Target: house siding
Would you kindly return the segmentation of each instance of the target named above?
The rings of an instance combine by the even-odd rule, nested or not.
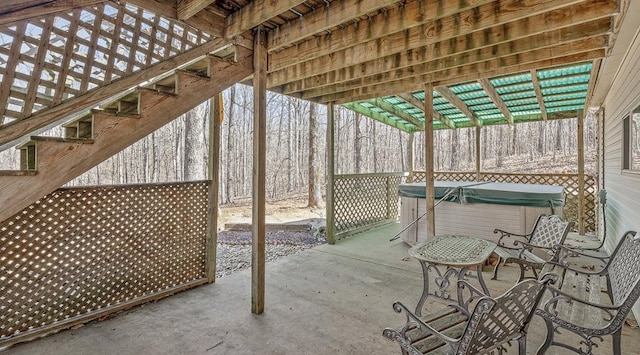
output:
[[[640,231],[640,175],[622,171],[623,149],[623,119],[634,108],[640,105],[640,70],[638,66],[640,62],[640,39],[637,32],[606,97],[603,104],[604,110],[604,185],[607,192],[606,217],[606,230],[607,237],[605,246],[610,253],[624,233],[629,230]],[[633,313],[636,319],[640,319],[640,302],[634,306]]]

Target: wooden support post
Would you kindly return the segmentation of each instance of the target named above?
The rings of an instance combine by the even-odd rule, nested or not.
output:
[[[327,106],[327,130],[326,134],[327,158],[327,176],[326,199],[326,238],[328,244],[335,244],[335,230],[334,207],[334,183],[335,167],[334,154],[335,150],[334,131],[335,118],[334,113],[334,104],[330,102]]]
[[[476,176],[476,181],[482,181],[481,170],[481,151],[480,153],[481,147],[481,128],[483,127],[477,126],[476,125],[475,134],[475,154]]]
[[[218,219],[219,201],[218,197],[219,187],[219,176],[220,128],[223,117],[223,109],[222,92],[210,99],[209,122],[209,145],[208,178],[211,182],[209,190],[207,215],[208,219],[207,227],[207,231],[206,270],[208,282],[211,283],[215,282],[216,268],[217,236]]]
[[[577,115],[577,123],[578,139],[577,143],[578,147],[578,191],[579,195],[578,214],[578,224],[579,234],[583,235],[585,232],[585,188],[584,165],[584,110],[578,110]]]
[[[266,204],[265,199],[266,163],[266,71],[267,67],[266,30],[262,28],[257,28],[254,33],[254,46],[253,59],[254,67],[253,86],[254,98],[253,153],[253,173],[252,180],[253,184],[252,209],[252,301],[251,308],[253,314],[263,314],[265,303],[265,213]]]
[[[409,173],[407,179],[408,182],[413,182],[414,166],[414,132],[410,132],[409,137],[407,149],[407,153],[408,169]]]
[[[435,222],[434,189],[434,158],[433,135],[433,84],[429,83],[424,85],[425,105],[425,127],[424,131],[425,151],[425,156],[426,208],[426,234],[427,240],[431,238],[435,235]]]

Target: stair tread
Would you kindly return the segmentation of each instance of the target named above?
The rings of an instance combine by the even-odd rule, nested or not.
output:
[[[94,139],[88,138],[75,138],[57,137],[37,136],[33,136],[29,138],[33,141],[49,141],[56,142],[77,143],[88,143],[90,144],[94,142]]]
[[[162,91],[147,87],[138,87],[137,90],[139,91],[143,91],[152,93],[160,95],[171,96],[169,97],[174,97],[178,96],[176,94],[164,91]]]
[[[38,172],[35,170],[0,170],[0,176],[35,176]]]
[[[126,118],[140,118],[141,116],[140,114],[134,113],[126,113],[110,110],[97,109],[93,109],[90,111],[94,114],[101,114],[105,115],[121,117]]]

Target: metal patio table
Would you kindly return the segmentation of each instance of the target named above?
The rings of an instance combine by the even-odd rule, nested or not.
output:
[[[497,244],[477,237],[458,235],[438,235],[425,242],[416,245],[409,249],[409,255],[421,263],[423,274],[423,290],[415,312],[419,316],[421,316],[423,306],[428,297],[434,297],[448,301],[454,301],[448,291],[453,276],[458,278],[452,283],[455,287],[458,280],[469,278],[476,278],[485,295],[490,295],[482,276],[482,265],[495,249]],[[430,273],[436,273],[434,280],[437,289],[430,293],[429,280]],[[458,298],[461,299],[461,290],[457,289]],[[474,276],[471,270],[474,266],[476,271]]]

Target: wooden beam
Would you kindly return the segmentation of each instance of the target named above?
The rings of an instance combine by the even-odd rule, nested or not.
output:
[[[482,123],[477,117],[461,99],[446,86],[440,86],[435,89],[439,94],[451,104],[455,107],[477,126],[482,126]]]
[[[397,2],[399,0],[345,0],[330,3],[316,9],[311,13],[288,22],[269,31],[268,37],[269,43],[268,49],[270,52],[300,41],[307,37],[330,29]]]
[[[425,102],[425,129],[424,133],[425,155],[425,191],[427,198],[425,199],[426,203],[426,240],[429,240],[435,236],[435,215],[434,182],[435,178],[434,173],[434,163],[435,157],[434,153],[433,124],[433,92],[434,86],[430,83],[424,84]]]
[[[190,18],[203,9],[214,2],[216,0],[177,0],[177,15],[178,19],[182,20],[186,20]]]
[[[342,106],[349,109],[388,125],[396,128],[406,132],[410,132],[418,130],[417,128],[410,123],[406,124],[388,117],[370,109],[370,108],[364,106],[357,102],[351,102],[349,103],[344,103]]]
[[[532,79],[532,83],[540,109],[544,121],[548,120],[548,116],[547,114],[543,96],[541,90],[537,75],[537,71],[536,69],[532,69],[531,68],[530,73]]]
[[[419,121],[419,120],[409,114],[406,113],[400,109],[389,103],[380,98],[373,99],[367,100],[367,102],[383,110],[396,116],[397,117],[402,119],[414,125],[419,129],[424,129],[424,123]]]
[[[403,100],[417,109],[421,110],[424,114],[425,111],[424,106],[424,102],[416,98],[412,93],[408,93],[395,94]],[[456,123],[442,115],[434,109],[433,114],[434,120],[437,120],[441,122],[446,126],[452,129],[456,128],[455,124]]]
[[[580,235],[585,235],[585,186],[584,163],[584,115],[586,111],[578,110],[577,114],[578,154],[578,203],[578,231]]]
[[[208,179],[212,182],[209,188],[207,216],[208,220],[207,227],[206,267],[207,279],[209,283],[215,282],[216,274],[217,235],[219,202],[219,183],[220,147],[220,129],[223,118],[223,106],[222,93],[219,94],[210,99],[209,108],[209,137],[208,166]]]
[[[410,132],[407,147],[407,159],[408,171],[409,173],[407,178],[407,182],[413,182],[414,168],[414,146],[415,136],[414,132]]]
[[[475,130],[475,157],[476,177],[476,181],[482,181],[481,168],[481,131],[482,127],[476,125]]]
[[[312,99],[313,101],[322,102],[334,101],[338,103],[360,100],[394,94],[398,92],[414,91],[419,89],[419,83],[424,79],[432,79],[433,84],[442,85],[448,85],[463,82],[477,80],[484,77],[492,77],[516,73],[536,68],[542,68],[576,63],[605,57],[605,49],[597,49],[558,57],[548,56],[529,62],[523,63],[514,58],[500,59],[458,67],[436,72],[418,75],[380,84],[373,84],[333,94],[323,95]]]
[[[327,103],[327,125],[326,138],[327,160],[327,176],[326,199],[326,236],[328,244],[335,244],[335,217],[334,194],[335,172],[335,105],[332,103]]]
[[[3,0],[0,4],[0,25],[4,25],[33,18],[37,18],[54,13],[68,11],[77,7],[90,6],[95,4],[104,2],[104,0]]]
[[[513,119],[511,114],[508,108],[504,102],[491,83],[489,79],[484,78],[478,81],[484,90],[505,118],[509,125],[513,125]]]
[[[227,17],[223,36],[227,39],[231,39],[265,22],[270,19],[279,15],[305,2],[304,0],[272,0],[270,1],[255,1],[251,2],[239,10],[233,13]]]
[[[303,97],[317,97],[319,92],[326,94],[333,92],[338,88],[342,91],[351,88],[368,85],[373,81],[378,82],[396,80],[403,77],[477,63],[502,57],[514,58],[517,54],[523,61],[541,55],[545,55],[552,50],[558,53],[566,53],[583,51],[587,48],[605,48],[607,44],[607,34],[610,24],[610,20],[605,18],[571,27],[530,35],[517,29],[508,33],[502,28],[486,39],[487,34],[479,33],[459,38],[459,42],[440,42],[417,49],[342,68],[340,63],[348,63],[349,59],[335,56],[320,60],[338,66],[335,70],[311,76],[308,75],[324,70],[328,66],[318,66],[313,63],[305,63],[271,73],[268,86],[285,83],[283,90],[285,94],[303,91]],[[511,42],[503,42],[504,36],[517,37]]]
[[[254,100],[253,151],[253,165],[252,230],[252,295],[251,310],[253,314],[260,314],[264,312],[265,300],[265,246],[266,226],[265,222],[266,202],[265,184],[266,178],[266,95],[267,44],[266,30],[259,28],[254,32],[254,44],[253,59],[254,71],[253,80]]]
[[[590,74],[589,86],[586,97],[585,104],[583,111],[587,113],[590,106],[591,101],[599,73],[602,62],[602,59],[597,59],[592,62],[592,68]]]
[[[491,1],[475,8],[468,7],[462,12],[458,7],[458,2],[446,2],[450,7],[445,15],[439,8],[442,2],[422,2],[422,8],[438,8],[430,13],[425,13],[417,18],[413,18],[416,14],[403,13],[411,19],[399,19],[394,22],[386,20],[390,13],[378,15],[372,21],[364,20],[357,26],[346,26],[341,29],[333,31],[330,35],[313,38],[299,44],[270,55],[270,71],[278,70],[301,62],[328,55],[344,56],[340,52],[344,51],[354,58],[355,64],[375,59],[382,53],[387,55],[421,47],[428,43],[432,43],[515,21],[532,17],[536,15],[543,16],[546,23],[557,21],[566,22],[568,17],[574,23],[591,20],[599,16],[610,16],[617,4],[615,0],[543,0],[524,3],[518,0],[504,0],[499,2]],[[522,31],[528,31],[530,26],[537,25],[535,21],[524,21]]]
[[[165,74],[189,62],[197,59],[226,45],[226,40],[216,39],[194,48],[189,51],[122,78],[104,86],[96,88],[83,95],[67,100],[58,105],[39,112],[27,118],[8,124],[1,129],[0,142],[0,151],[15,145],[27,135],[37,134],[42,131],[59,124],[63,120],[73,114],[96,106],[102,102],[133,88],[140,83]]]

